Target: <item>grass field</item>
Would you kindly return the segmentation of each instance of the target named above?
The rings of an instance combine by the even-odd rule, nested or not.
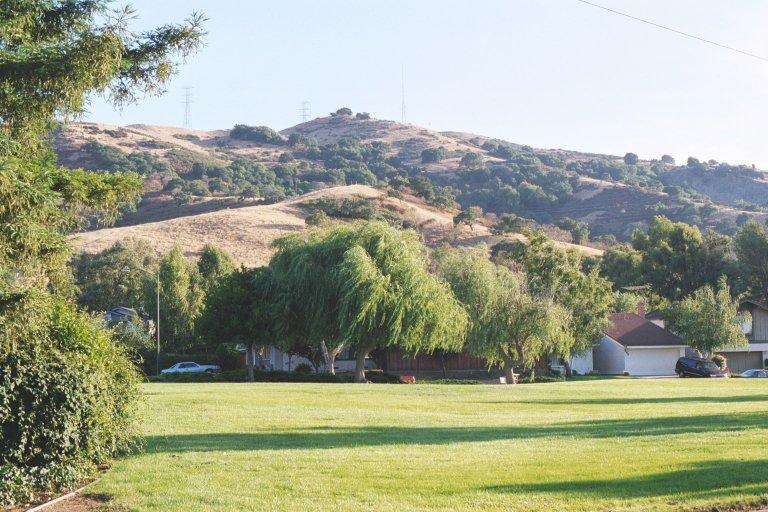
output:
[[[89,492],[110,497],[115,508],[133,510],[395,511],[554,510],[694,510],[761,502],[768,499],[768,382],[746,379],[712,380],[639,380],[617,379],[513,386],[270,384],[146,384],[145,452],[117,462]]]

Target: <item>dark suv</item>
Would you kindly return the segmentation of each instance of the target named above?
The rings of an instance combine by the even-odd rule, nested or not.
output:
[[[687,357],[683,357],[678,359],[675,370],[679,377],[706,377],[721,378],[728,377],[728,371],[719,368],[714,362],[706,359]]]

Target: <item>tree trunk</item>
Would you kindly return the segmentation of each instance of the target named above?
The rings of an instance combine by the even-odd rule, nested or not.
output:
[[[360,383],[366,383],[367,381],[365,375],[365,360],[368,354],[368,350],[360,348],[357,350],[356,357],[355,382]]]
[[[325,364],[325,368],[326,372],[330,373],[335,375],[334,362],[335,364],[335,352],[330,352],[324,340],[321,340],[321,348],[322,354]]]
[[[443,378],[446,379],[447,377],[446,358],[445,353],[441,351],[440,353],[440,357],[442,373]]]
[[[514,374],[514,369],[513,360],[510,358],[504,358],[504,366],[503,364],[504,375],[506,379],[506,384],[517,384],[516,378]]]
[[[564,358],[563,361],[565,369],[565,376],[568,378],[572,377],[573,373],[572,366],[571,368],[570,358]]]
[[[247,347],[246,359],[247,373],[247,382],[254,382],[254,368],[255,356],[254,347],[253,343],[249,343]]]

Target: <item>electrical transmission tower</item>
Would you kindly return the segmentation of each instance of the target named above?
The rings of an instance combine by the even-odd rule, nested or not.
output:
[[[307,122],[311,117],[311,103],[305,100],[301,102],[299,110],[301,115],[302,122]]]
[[[188,86],[183,88],[185,92],[184,101],[185,108],[184,113],[184,127],[189,129],[190,123],[190,109],[192,101],[191,91],[192,87]]]
[[[401,100],[402,98],[401,105],[401,122],[406,124],[406,114],[405,91],[405,78],[404,63],[401,67]]]

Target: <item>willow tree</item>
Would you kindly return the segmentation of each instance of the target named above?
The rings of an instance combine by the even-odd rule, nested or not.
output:
[[[507,255],[526,272],[530,289],[535,295],[550,298],[570,313],[568,320],[568,329],[571,341],[571,345],[563,345],[558,353],[564,360],[568,376],[571,372],[570,360],[572,356],[591,350],[599,340],[608,323],[607,316],[613,306],[614,298],[610,281],[600,276],[597,265],[586,271],[583,252],[575,249],[564,249],[557,246],[541,231],[525,230],[529,243],[516,243]]]
[[[449,287],[428,272],[426,250],[419,241],[415,232],[397,230],[382,222],[338,225],[325,230],[314,231],[307,236],[293,235],[277,242],[278,251],[270,265],[278,278],[283,313],[290,312],[281,323],[289,325],[283,331],[298,330],[313,337],[322,345],[328,344],[335,350],[345,347],[351,347],[356,353],[356,381],[365,382],[365,358],[375,348],[395,345],[412,354],[440,349],[461,349],[467,318],[463,309],[453,296]],[[332,360],[325,363],[332,368]]]
[[[531,370],[543,356],[568,350],[572,342],[568,327],[570,316],[568,311],[548,298],[533,294],[528,288],[525,274],[513,271],[490,261],[483,250],[465,250],[441,249],[435,255],[438,271],[450,285],[457,298],[465,307],[470,319],[466,348],[472,354],[486,359],[490,365],[498,365],[502,367],[508,383],[516,383],[513,370],[516,364]]]

